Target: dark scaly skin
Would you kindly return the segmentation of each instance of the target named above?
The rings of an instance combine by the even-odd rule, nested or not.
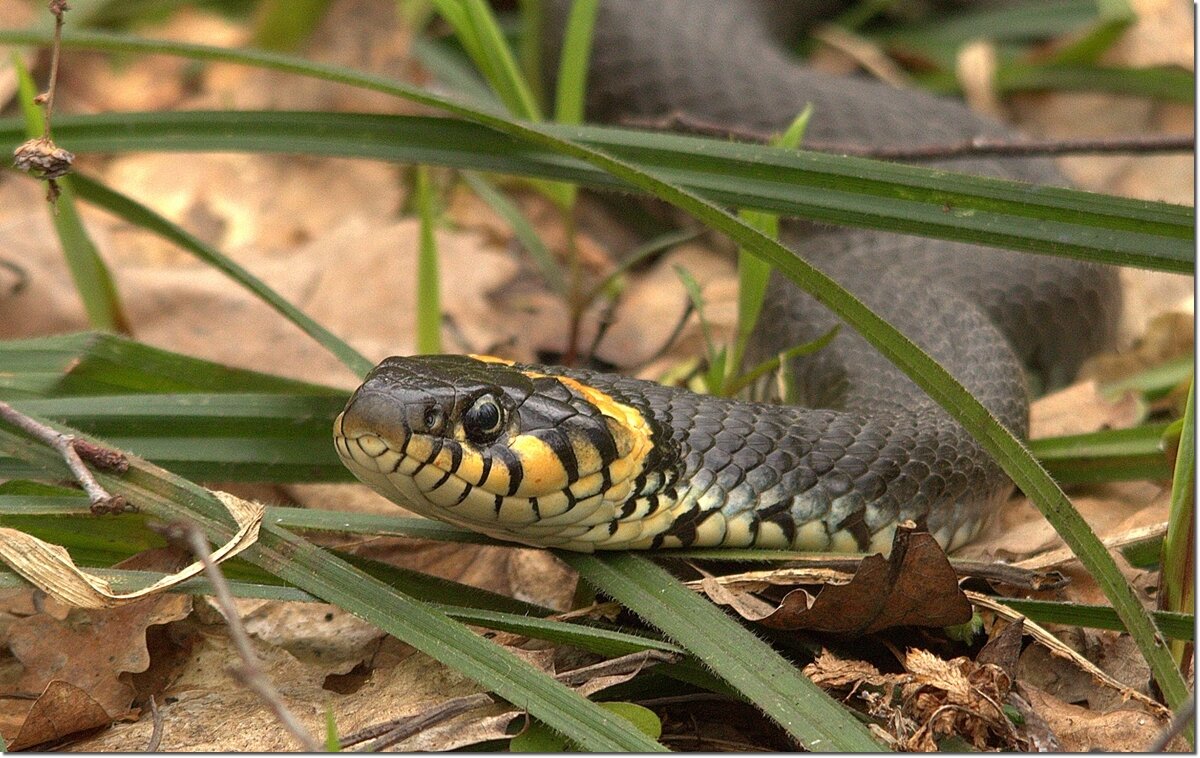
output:
[[[849,550],[886,547],[898,519],[919,520],[947,547],[962,545],[1011,490],[1011,484],[975,441],[919,388],[850,329],[844,328],[829,347],[792,365],[803,407],[754,404],[713,398],[617,376],[554,368],[456,364],[433,358],[392,358],[380,365],[348,406],[337,447],[353,471],[388,496],[420,511],[507,539],[583,550],[710,545]],[[806,136],[814,140],[912,147],[1009,133],[956,102],[860,79],[837,78],[806,69],[788,56],[774,36],[782,19],[830,2],[791,5],[757,0],[603,0],[598,21],[589,81],[589,116],[599,120],[666,117],[678,113],[740,129],[781,129],[810,101],[815,109]],[[937,359],[1013,431],[1024,436],[1029,412],[1022,363],[1048,387],[1067,382],[1085,357],[1111,341],[1120,309],[1116,271],[1073,261],[871,231],[823,228],[791,222],[782,231],[787,244],[838,280]],[[354,438],[395,435],[395,423],[379,428],[381,398],[397,406],[438,395],[449,413],[484,387],[525,396],[513,407],[511,433],[496,444],[585,422],[598,443],[604,432],[594,422],[609,413],[567,384],[547,377],[565,378],[602,392],[601,406],[632,408],[653,432],[653,453],[631,491],[586,518],[586,526],[535,527],[535,508],[524,514],[513,500],[470,520],[396,489],[392,479],[356,469]],[[814,338],[838,323],[825,309],[777,275],[772,281],[749,361]],[[944,161],[945,169],[1051,184],[1066,183],[1047,159]],[[522,372],[535,374],[540,392],[573,397],[573,415],[552,417],[543,412],[548,401],[522,384]],[[512,454],[492,444],[476,454],[511,461]]]

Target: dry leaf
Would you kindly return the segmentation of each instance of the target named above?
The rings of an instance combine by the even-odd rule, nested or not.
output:
[[[20,530],[0,527],[0,558],[16,572],[52,597],[70,606],[82,608],[114,608],[161,592],[201,573],[205,569],[198,559],[183,569],[163,577],[147,587],[128,593],[114,593],[108,580],[78,568],[65,549],[45,542]],[[265,509],[264,504],[247,501],[215,490],[215,494],[238,524],[238,529],[228,542],[211,553],[210,558],[215,564],[238,554],[256,541]]]
[[[999,631],[994,633],[976,656],[976,664],[991,664],[996,666],[1006,673],[1011,681],[1015,679],[1023,641],[1025,620],[1021,617],[1015,622],[1005,623]]]
[[[885,723],[889,744],[909,750],[937,751],[939,738],[953,735],[968,741],[979,749],[1021,749],[1026,747],[1001,708],[1011,686],[1011,678],[997,666],[977,663],[963,657],[944,660],[925,650],[912,649],[904,656],[905,673],[884,674],[865,662],[842,660],[824,650],[803,672],[820,686],[844,693],[848,701],[864,703],[869,714]]]
[[[889,627],[910,625],[939,627],[964,623],[971,618],[971,606],[959,588],[957,574],[931,535],[902,526],[897,529],[889,559],[877,554],[865,558],[848,584],[827,584],[814,598],[803,590],[792,590],[774,610],[731,595],[723,589],[713,600],[731,606],[747,619],[777,629],[804,629],[853,635],[872,633]]]
[[[73,735],[110,724],[112,718],[101,705],[94,700],[83,690],[65,681],[56,680],[49,683],[35,702],[18,734],[8,741],[7,749],[11,751],[27,750],[31,748],[56,742]]]
[[[10,630],[9,645],[13,654],[26,667],[18,688],[23,690],[40,692],[50,681],[61,680],[80,688],[104,708],[111,718],[123,717],[133,700],[134,689],[125,673],[145,671],[151,665],[146,640],[146,628],[185,618],[191,610],[191,598],[184,595],[162,594],[109,609],[74,609],[62,622],[40,613],[14,622]]]
[[[1086,752],[1096,750],[1108,752],[1144,752],[1166,726],[1166,722],[1140,710],[1133,704],[1105,713],[1100,713],[1066,703],[1034,686],[1022,682],[1018,689],[1060,741],[1061,749],[1066,752]]]

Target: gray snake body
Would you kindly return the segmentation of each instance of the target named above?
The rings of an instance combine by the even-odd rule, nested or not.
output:
[[[1012,485],[977,443],[917,386],[851,330],[844,329],[827,348],[792,365],[802,405],[782,406],[718,399],[615,375],[454,357],[389,358],[376,368],[348,404],[336,427],[338,453],[359,478],[405,506],[506,539],[580,550],[685,546],[749,546],[844,550],[886,548],[898,520],[921,521],[948,548],[966,543]],[[774,37],[782,16],[796,17],[802,5],[752,0],[604,0],[598,20],[588,86],[589,115],[599,120],[687,115],[740,128],[781,129],[809,102],[815,109],[807,139],[909,147],[950,143],[1006,131],[954,102],[873,82],[834,77],[808,69],[791,58]],[[796,222],[784,226],[784,240],[925,349],[1017,434],[1027,433],[1026,367],[1052,387],[1070,379],[1084,358],[1112,339],[1120,307],[1116,271],[1068,260],[862,230],[818,229]],[[820,336],[837,322],[824,308],[777,275],[770,286],[750,360]],[[1053,184],[1064,180],[1046,159],[945,161],[947,169]],[[480,421],[491,421],[494,405],[498,426],[481,434]]]

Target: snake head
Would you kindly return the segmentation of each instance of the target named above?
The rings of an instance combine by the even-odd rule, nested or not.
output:
[[[597,539],[611,540],[618,532],[624,506],[637,496],[643,464],[652,445],[648,428],[638,411],[575,379],[538,372],[496,359],[446,355],[387,358],[369,374],[335,422],[336,447],[343,462],[358,478],[388,498],[421,513],[501,538],[532,544],[590,549]],[[620,537],[641,536],[641,532],[627,527]]]

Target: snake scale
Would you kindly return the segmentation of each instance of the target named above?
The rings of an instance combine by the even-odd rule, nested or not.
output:
[[[344,462],[363,482],[412,510],[507,540],[577,550],[720,546],[845,551],[886,549],[900,520],[921,522],[947,549],[965,544],[1013,487],[998,466],[949,415],[851,329],[842,329],[829,346],[790,365],[800,403],[785,405],[716,398],[617,375],[464,356],[389,357],[371,372],[335,423],[336,447]],[[959,103],[861,78],[836,77],[805,67],[782,46],[779,31],[810,22],[809,13],[832,10],[834,2],[787,3],[768,0],[603,0],[598,17],[588,83],[588,113],[593,120],[687,116],[742,129],[780,130],[809,102],[814,108],[806,139],[884,146],[924,147],[1009,132]],[[795,220],[780,230],[785,242],[838,281],[934,356],[1017,435],[1028,431],[1027,370],[1049,387],[1069,381],[1084,358],[1113,339],[1120,301],[1116,271],[1059,258],[1015,253],[873,231],[819,228]],[[838,321],[816,302],[778,275],[771,282],[752,348],[751,361],[823,335]],[[971,159],[941,162],[940,168],[1047,184],[1065,183],[1048,159]],[[564,8],[560,3],[551,14],[546,57],[555,61]]]

